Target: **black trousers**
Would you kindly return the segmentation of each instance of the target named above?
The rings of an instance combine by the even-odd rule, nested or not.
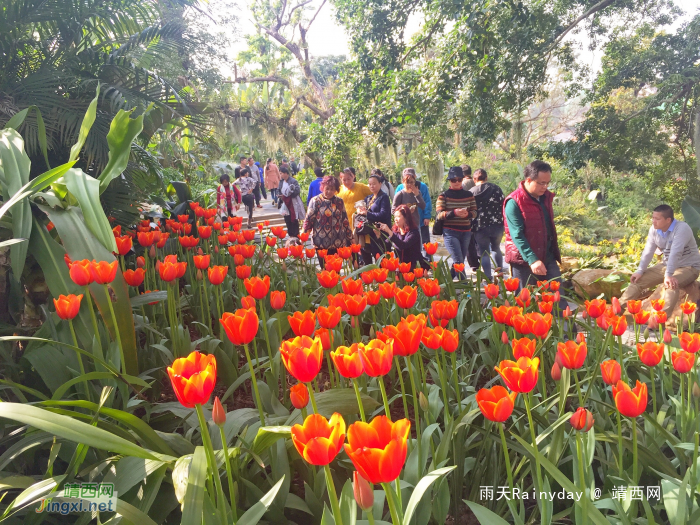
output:
[[[242,196],[242,201],[246,208],[248,215],[249,220],[252,220],[255,203],[255,198],[254,194],[247,194]]]
[[[476,239],[474,235],[471,235],[469,245],[468,244],[467,261],[470,268],[474,271],[479,268],[480,264],[480,258],[478,254]]]
[[[390,243],[385,243],[384,239],[378,239],[372,234],[370,234],[370,243],[366,243],[363,247],[360,253],[361,255],[363,264],[368,265],[374,263],[374,258],[377,254],[382,255],[388,250],[392,248]]]
[[[290,237],[299,237],[299,220],[292,220],[290,215],[283,215],[286,224],[288,233]]]
[[[257,183],[253,191],[254,196],[256,205],[260,205],[261,195],[261,184]]]

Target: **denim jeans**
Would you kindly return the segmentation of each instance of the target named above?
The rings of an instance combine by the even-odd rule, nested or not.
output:
[[[271,197],[273,201],[273,204],[277,205],[278,195],[278,189],[276,188],[271,188],[270,191]]]
[[[500,248],[500,244],[504,233],[504,226],[495,224],[486,227],[474,233],[482,268],[484,273],[490,281],[492,277],[491,261],[493,260],[497,268],[501,268],[503,264],[503,255]]]
[[[530,266],[526,264],[522,265],[513,264],[510,266],[511,270],[512,276],[518,278],[520,282],[517,292],[518,294],[522,287],[530,284],[534,286],[538,280],[543,281],[555,280],[561,282],[561,273],[558,265],[556,261],[552,260],[545,265],[546,271],[546,275],[536,275],[532,273]],[[560,309],[562,312],[568,305],[562,294],[559,305]]]
[[[466,257],[471,235],[470,231],[465,232],[461,231],[452,230],[445,228],[443,238],[445,246],[449,253],[453,262],[453,266],[451,270],[452,277],[454,278],[457,274],[454,268],[454,264],[464,263]],[[462,272],[460,272],[460,279],[463,279],[467,276]]]

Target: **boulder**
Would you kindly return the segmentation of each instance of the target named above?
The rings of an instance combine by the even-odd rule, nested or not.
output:
[[[676,320],[681,314],[680,303],[687,300],[700,305],[700,282],[695,281],[684,287],[680,288],[679,304],[675,308],[670,316],[666,325],[671,331],[676,332]],[[664,285],[660,284],[653,292],[653,293],[643,300],[642,305],[642,310],[652,311],[651,301],[663,298]],[[688,316],[683,315],[683,329],[688,329]]]
[[[603,294],[609,299],[614,296],[618,297],[622,294],[621,289],[624,283],[628,282],[629,276],[617,270],[597,269],[583,269],[576,273],[572,278],[575,291],[585,297],[593,298]]]

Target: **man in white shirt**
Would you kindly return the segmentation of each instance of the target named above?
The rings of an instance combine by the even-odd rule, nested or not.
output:
[[[629,285],[620,299],[621,306],[625,307],[627,302],[639,298],[645,289],[649,289],[663,283],[665,287],[664,293],[665,309],[669,318],[678,303],[681,289],[696,280],[700,274],[700,253],[692,231],[686,222],[675,220],[672,207],[661,204],[652,211],[652,222],[638,268],[631,276]],[[648,268],[657,248],[662,251],[662,262]]]

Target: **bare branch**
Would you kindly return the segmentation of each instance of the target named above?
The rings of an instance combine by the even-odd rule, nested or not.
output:
[[[266,77],[254,77],[250,78],[242,77],[238,77],[233,80],[223,81],[223,83],[244,83],[267,82],[274,82],[282,84],[290,88],[290,82],[286,79],[281,77],[275,76],[268,76]]]
[[[304,0],[293,7],[291,8],[286,21],[284,25],[288,25],[291,24],[291,19],[294,12],[296,10],[305,6],[313,1],[314,0]]]
[[[581,21],[613,4],[617,0],[603,0],[597,4],[593,6],[581,15],[560,34],[553,43],[550,47],[548,51],[553,50],[569,32],[575,28]]]
[[[305,32],[309,30],[310,27],[315,20],[321,9],[322,9],[326,2],[326,0],[323,0],[321,4],[307,25],[306,24]]]
[[[400,63],[404,63],[408,59],[410,55],[413,51],[424,43],[429,42],[435,32],[438,28],[440,24],[437,21],[426,36],[422,38],[404,53],[403,57],[400,58]]]

